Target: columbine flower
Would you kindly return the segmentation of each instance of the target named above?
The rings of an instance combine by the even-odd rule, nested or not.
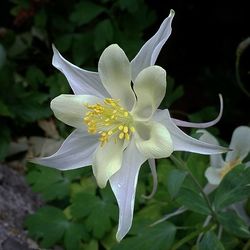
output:
[[[213,185],[218,186],[222,180],[224,176],[236,166],[242,163],[242,161],[246,158],[250,151],[250,128],[245,126],[240,126],[234,130],[229,148],[233,151],[229,151],[226,155],[225,160],[223,159],[221,155],[210,155],[210,167],[206,169],[205,175],[209,183]],[[203,134],[200,138],[202,141],[214,144],[215,145],[219,145],[218,141],[213,135],[208,132],[204,130],[199,130],[196,132],[200,132]],[[246,166],[250,166],[250,162],[246,162]]]
[[[213,121],[203,124],[195,124],[171,119],[168,110],[157,110],[165,94],[166,86],[166,73],[164,69],[154,64],[161,49],[171,33],[171,24],[175,11],[171,11],[169,16],[163,22],[156,34],[146,42],[134,59],[130,63],[123,50],[118,45],[114,44],[105,49],[100,58],[98,66],[98,73],[83,70],[64,59],[54,47],[53,65],[65,75],[75,95],[61,95],[52,100],[51,107],[56,117],[60,120],[76,129],[64,142],[60,149],[53,156],[37,159],[37,163],[63,170],[74,169],[91,165],[98,185],[102,188],[109,182],[119,205],[119,223],[117,235],[117,240],[121,240],[131,227],[133,214],[135,194],[139,170],[141,166],[147,159],[167,157],[171,155],[173,151],[186,151],[204,154],[214,154],[225,152],[225,148],[199,141],[190,137],[180,130],[176,125],[196,127],[206,127],[212,125],[220,119],[222,108],[219,117]]]
[[[226,174],[230,172],[233,168],[242,163],[247,156],[250,152],[250,127],[244,126],[240,126],[234,130],[229,148],[233,151],[229,151],[226,155],[225,160],[223,159],[221,155],[210,155],[210,164],[211,166],[206,169],[205,175],[209,183],[205,186],[204,191],[208,193],[212,192],[220,183]],[[241,201],[229,206],[250,226],[250,219],[246,212],[244,207],[246,201]],[[219,145],[218,141],[213,135],[208,132],[204,130],[200,130],[196,131],[202,133],[202,135],[200,138],[202,141],[215,144],[215,145]],[[245,162],[246,167],[250,167],[250,162]]]

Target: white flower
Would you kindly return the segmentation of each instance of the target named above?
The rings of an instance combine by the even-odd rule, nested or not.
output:
[[[244,126],[240,126],[235,129],[232,135],[232,138],[229,147],[232,151],[230,151],[226,154],[225,161],[221,155],[210,155],[210,167],[208,167],[205,173],[208,183],[203,190],[207,193],[211,193],[220,183],[226,174],[232,170],[233,168],[242,163],[247,156],[250,152],[250,127]],[[245,206],[246,200],[232,204],[230,207],[244,220],[247,225],[250,225],[250,219],[245,210]],[[202,141],[219,145],[218,141],[213,135],[208,132],[204,130],[200,130],[196,131],[202,133],[202,135],[200,138]],[[250,162],[243,163],[248,167],[250,166]]]
[[[229,151],[226,155],[225,160],[223,159],[221,155],[210,155],[210,167],[206,169],[205,175],[209,183],[213,185],[218,186],[222,180],[225,175],[236,166],[240,164],[250,152],[250,128],[245,126],[240,126],[235,129],[232,136],[231,142],[229,148],[233,151]],[[196,132],[200,132],[203,134],[200,138],[202,141],[214,144],[215,145],[219,145],[218,140],[212,135],[208,132],[204,130],[199,130]],[[246,162],[246,166],[250,166],[250,162]]]
[[[98,66],[98,73],[83,70],[64,59],[54,47],[53,65],[65,75],[75,95],[61,95],[52,100],[51,107],[56,117],[60,120],[76,129],[64,142],[60,149],[53,155],[49,157],[36,159],[37,163],[63,170],[73,169],[92,165],[94,175],[99,186],[104,188],[108,180],[119,205],[119,223],[117,235],[117,241],[121,240],[129,230],[132,223],[135,195],[139,170],[142,164],[149,159],[167,157],[171,155],[173,151],[185,151],[206,154],[216,154],[227,151],[222,147],[202,142],[190,137],[180,130],[176,125],[199,127],[206,127],[212,125],[220,119],[222,108],[218,118],[211,122],[203,124],[195,124],[171,119],[168,110],[157,110],[165,94],[166,88],[166,73],[164,69],[154,64],[161,49],[171,33],[171,23],[175,12],[171,10],[170,14],[163,22],[156,34],[146,42],[134,59],[130,63],[123,50],[118,45],[114,44],[105,49],[100,58]]]

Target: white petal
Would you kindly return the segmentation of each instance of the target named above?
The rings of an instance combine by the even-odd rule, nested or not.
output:
[[[219,185],[221,181],[223,178],[221,174],[220,173],[220,169],[214,168],[215,167],[210,167],[206,169],[205,174],[206,177],[209,183],[213,185]]]
[[[87,111],[85,104],[92,104],[103,101],[101,99],[94,96],[84,95],[67,95],[63,94],[51,100],[51,108],[57,118],[66,124],[67,124],[76,128],[81,128],[85,127],[84,121],[83,120],[85,115]]]
[[[115,174],[110,178],[110,184],[118,203],[119,209],[119,222],[118,229],[116,237],[119,242],[127,233],[131,227],[132,223],[134,207],[134,203],[137,183],[138,176],[140,168],[143,163],[146,159],[138,150],[135,145],[133,138],[130,144],[129,144],[124,153],[122,165],[121,169]]]
[[[213,120],[209,122],[201,123],[196,123],[188,122],[177,119],[172,118],[173,122],[178,126],[182,127],[203,128],[207,128],[212,126],[219,122],[222,116],[223,112],[223,99],[221,94],[219,94],[220,104],[220,111],[217,117]]]
[[[146,124],[142,122],[137,122],[135,125],[136,132],[135,133],[135,142],[137,147],[142,154],[149,159],[150,158],[159,158],[168,157],[172,154],[173,150],[173,145],[171,137],[169,132],[166,128],[166,127],[161,124],[157,122],[151,122]]]
[[[55,47],[53,44],[52,48],[54,53],[52,61],[53,66],[55,67],[63,73],[67,79],[72,89],[75,94],[84,95],[82,94],[88,95],[92,95],[103,98],[108,97],[109,97],[109,95],[106,90],[103,86],[101,82],[100,78],[97,72],[93,72],[85,70],[82,69],[74,65],[68,61],[64,58],[62,56]]]
[[[249,154],[250,150],[250,127],[244,126],[240,126],[234,130],[229,148],[233,150],[229,152],[228,152],[226,156],[226,162],[237,160],[237,159],[242,160]]]
[[[96,136],[90,135],[84,130],[80,129],[77,129],[71,133],[66,139],[58,151],[54,154],[48,157],[34,159],[32,162],[42,165],[63,170],[75,169],[78,168],[91,165],[92,164],[93,154],[95,151],[99,142]]]
[[[242,201],[241,201],[231,205],[231,206],[235,211],[244,221],[249,227],[250,225],[250,218],[246,211],[246,206],[247,208],[246,201],[246,200]]]
[[[212,185],[209,181],[203,189],[204,193],[208,195],[209,194],[213,192],[217,187],[217,185]]]
[[[172,20],[175,14],[173,10],[171,10],[169,15],[162,23],[159,29],[156,34],[145,43],[131,63],[132,69],[132,76],[133,82],[135,78],[136,78],[140,71],[141,71],[149,66],[154,65],[156,61],[161,49],[169,37],[171,33],[172,29],[171,26]]]
[[[211,134],[208,131],[204,130],[198,130],[195,132],[200,133],[202,133],[202,136],[198,139],[201,141],[216,145],[219,145],[219,143],[217,139]],[[222,168],[225,164],[225,163],[221,155],[219,154],[217,155],[211,155],[210,158],[210,165],[213,167],[218,168]]]
[[[98,68],[99,74],[103,84],[106,89],[114,99],[120,99],[121,105],[130,111],[134,105],[135,101],[135,96],[133,91],[131,87],[131,70],[130,63],[126,55],[122,49],[116,44],[112,44],[104,50],[101,56],[99,61]]]
[[[132,111],[133,116],[138,120],[148,120],[153,114],[160,104],[163,99],[165,95],[166,89],[166,71],[162,68],[158,66],[150,66],[141,71],[138,75],[135,80],[134,90],[137,97],[137,101],[135,107]]]
[[[200,141],[191,137],[186,134],[176,126],[173,122],[167,109],[156,112],[155,111],[154,117],[153,119],[159,122],[165,126],[168,130],[172,138],[174,151],[184,151],[210,155],[211,154],[216,154],[223,153],[228,151],[228,149],[217,145],[214,145]]]
[[[97,149],[94,155],[93,164],[92,166],[94,175],[96,179],[97,183],[99,187],[103,188],[106,186],[107,182],[111,176],[117,172],[121,167],[122,163],[124,144],[122,140],[119,140],[116,142],[111,138],[109,142],[102,146],[100,145]]]

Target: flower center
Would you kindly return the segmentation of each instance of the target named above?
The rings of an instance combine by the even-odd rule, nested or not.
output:
[[[236,159],[234,160],[233,160],[225,164],[225,166],[221,169],[220,174],[220,175],[222,178],[236,166],[240,164],[241,162],[241,160],[240,159]]]
[[[97,103],[92,105],[86,104],[85,105],[89,111],[86,114],[84,118],[84,122],[88,127],[88,133],[93,134],[100,133],[100,138],[101,146],[108,142],[111,137],[114,138],[115,142],[119,139],[122,140],[127,139],[125,140],[130,140],[131,135],[135,130],[133,126],[133,119],[131,115],[127,110],[120,106],[119,101],[111,98],[104,99],[103,104]]]

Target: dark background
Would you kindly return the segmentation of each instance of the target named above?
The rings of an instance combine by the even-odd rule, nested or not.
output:
[[[158,63],[164,67],[170,76],[174,77],[176,84],[180,84],[184,86],[185,92],[184,96],[176,104],[179,109],[188,112],[196,112],[200,109],[208,105],[218,105],[218,93],[222,93],[224,100],[224,113],[221,121],[217,126],[220,128],[221,136],[229,139],[234,128],[240,125],[249,125],[249,99],[242,91],[237,84],[235,74],[235,69],[236,49],[240,42],[250,36],[250,14],[248,5],[248,1],[183,1],[179,0],[171,1],[161,1],[149,0],[147,1],[157,12],[157,21],[155,25],[149,33],[151,34],[168,14],[171,8],[175,10],[172,34],[169,40],[159,56]],[[250,90],[250,47],[248,47],[242,55],[240,63],[240,75],[246,89]]]

